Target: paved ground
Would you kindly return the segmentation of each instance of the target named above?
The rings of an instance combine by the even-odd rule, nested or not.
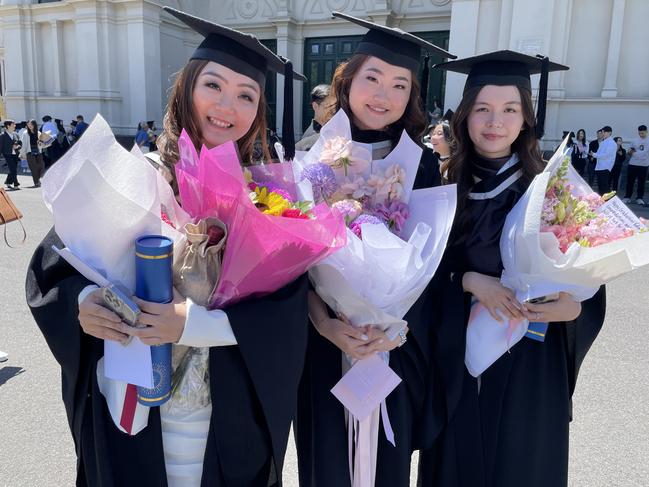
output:
[[[0,365],[0,487],[41,487],[73,485],[75,466],[73,447],[60,397],[60,372],[26,307],[24,297],[24,275],[33,249],[51,226],[51,219],[41,200],[40,190],[27,188],[32,182],[27,176],[19,176],[24,189],[10,194],[25,215],[24,221],[29,233],[28,244],[14,251],[0,243],[0,267],[2,274],[0,297],[3,321],[0,327],[0,349],[10,353],[9,361]],[[646,378],[649,367],[647,313],[649,309],[649,268],[621,278],[609,286],[609,305],[605,327],[584,364],[575,398],[575,420],[572,425],[570,485],[576,487],[649,486],[649,466],[646,460],[649,449],[649,389]],[[294,449],[290,446],[285,475],[287,487],[298,487]],[[9,236],[18,234],[12,225]]]

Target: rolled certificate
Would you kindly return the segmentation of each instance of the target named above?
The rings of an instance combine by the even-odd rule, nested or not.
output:
[[[136,296],[144,300],[159,303],[167,303],[173,300],[173,277],[172,272],[173,250],[173,241],[167,237],[156,235],[141,236],[136,241]],[[171,364],[172,344],[167,344],[151,346],[151,349],[154,387],[150,389],[138,386],[137,391],[138,402],[150,407],[163,405],[170,397],[171,391]]]

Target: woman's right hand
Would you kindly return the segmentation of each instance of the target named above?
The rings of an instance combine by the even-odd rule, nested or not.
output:
[[[103,302],[101,289],[96,289],[88,294],[79,305],[79,311],[78,318],[82,328],[85,333],[100,339],[117,341],[123,344],[128,343],[129,337],[124,331],[128,325],[123,323],[119,316],[102,305]]]
[[[472,294],[481,304],[485,306],[493,318],[499,322],[504,321],[498,311],[508,319],[521,319],[525,318],[522,312],[522,304],[517,300],[513,291],[503,286],[498,278],[489,276],[475,272],[466,272],[463,277],[462,282],[464,290]]]

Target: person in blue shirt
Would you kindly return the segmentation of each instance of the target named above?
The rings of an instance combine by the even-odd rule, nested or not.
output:
[[[84,117],[81,115],[76,116],[77,123],[74,130],[74,135],[77,140],[85,131],[88,127],[90,125],[84,121]]]

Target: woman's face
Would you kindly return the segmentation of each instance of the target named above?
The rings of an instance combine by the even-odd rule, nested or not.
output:
[[[349,103],[356,125],[363,130],[382,130],[402,117],[406,109],[410,95],[412,84],[412,75],[409,69],[392,65],[375,57],[371,57],[366,60],[352,79],[349,96]]]
[[[442,124],[437,124],[430,133],[430,139],[435,151],[442,155],[446,155],[450,149],[445,137],[443,128]]]
[[[577,140],[586,140],[586,132],[582,131],[584,130],[579,130],[577,133]]]
[[[193,103],[194,115],[198,121],[202,136],[201,142],[210,148],[220,145],[228,141],[238,141],[248,132],[256,117],[261,94],[259,84],[252,79],[215,62],[210,61],[203,69],[197,78],[193,91]]]
[[[516,86],[503,86],[487,85],[482,88],[477,97],[468,117],[468,132],[477,153],[488,158],[505,157],[511,153],[511,147],[524,126],[524,121],[520,93]]]
[[[28,125],[29,129],[33,132],[36,132],[38,130],[37,125],[35,122],[29,122]]]

